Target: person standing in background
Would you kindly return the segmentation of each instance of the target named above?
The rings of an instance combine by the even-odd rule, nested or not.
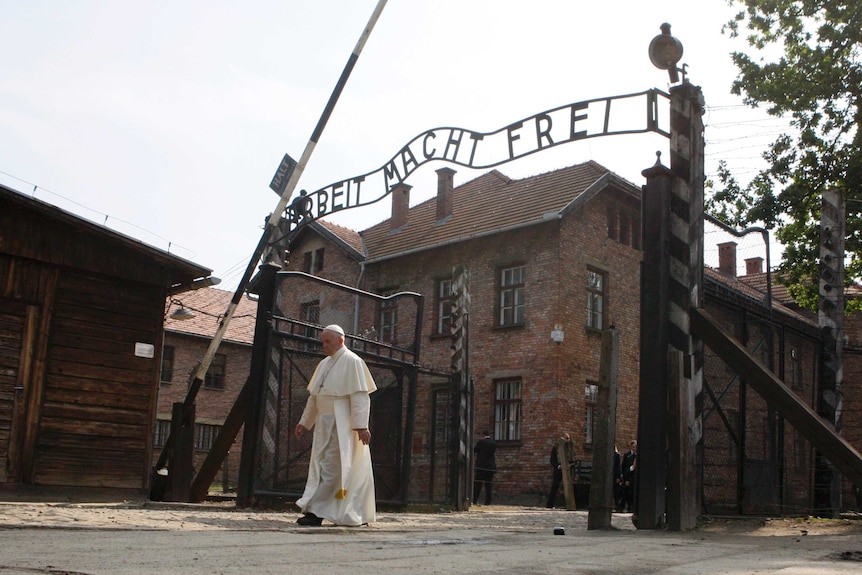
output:
[[[492,489],[493,477],[496,470],[495,452],[497,445],[487,430],[482,432],[484,437],[477,442],[474,448],[475,460],[475,464],[473,502],[477,504],[483,484],[485,488],[485,492],[484,505],[490,505],[492,498]]]
[[[635,485],[635,473],[637,466],[637,441],[633,439],[630,443],[629,450],[622,456],[621,467],[623,503],[627,512],[633,512],[633,502]]]

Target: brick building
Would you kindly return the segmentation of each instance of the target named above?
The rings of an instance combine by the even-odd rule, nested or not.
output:
[[[157,461],[170,431],[172,404],[185,401],[191,375],[205,353],[234,294],[224,290],[211,288],[188,292],[169,298],[166,304],[165,332],[155,431],[153,465]],[[239,303],[196,399],[194,469],[199,469],[249,373],[257,303],[245,296]],[[242,446],[242,430],[223,464],[213,488],[231,490],[236,487]],[[183,319],[183,315],[174,313],[181,308],[194,316]]]
[[[640,248],[640,189],[592,161],[516,181],[495,170],[456,187],[452,168],[437,169],[437,195],[432,199],[410,207],[410,186],[398,183],[392,191],[392,218],[359,233],[321,220],[310,224],[293,240],[287,269],[307,272],[374,293],[417,292],[425,295],[421,364],[440,371],[448,370],[451,356],[450,313],[453,269],[460,264],[468,269],[471,293],[469,359],[474,386],[475,431],[491,430],[498,443],[495,501],[537,504],[543,500],[551,481],[549,455],[553,440],[562,430],[572,433],[578,457],[590,461],[602,330],[614,326],[619,330],[621,351],[616,435],[622,445],[635,436],[637,427]],[[446,478],[432,472],[441,465],[435,445],[441,445],[440,406],[446,404],[447,382],[444,378],[420,377],[416,409],[410,494],[412,500],[434,500]],[[353,325],[352,318],[326,318],[327,306],[310,293],[288,295],[298,298],[305,320],[323,324],[338,320],[351,334],[374,330],[383,341],[399,343],[405,329],[397,310],[381,306],[373,325]],[[550,336],[555,329],[564,336],[558,343]]]
[[[793,345],[784,356],[785,366],[779,364],[775,371],[790,388],[813,406],[817,405],[817,388],[813,383],[819,376],[820,336],[816,314],[799,306],[782,283],[773,280],[770,291],[775,307],[794,315],[801,321],[807,323],[809,337],[814,339],[815,347]],[[858,450],[862,447],[862,347],[862,313],[854,312],[844,316],[844,331],[841,435]],[[803,474],[812,472],[811,450],[795,430],[781,445],[793,445],[792,451],[785,456],[787,468]],[[746,274],[738,278],[745,286],[756,289],[760,294],[767,294],[767,275],[763,270],[763,260],[759,258],[745,259]],[[848,480],[843,481],[842,508],[862,509],[861,495]],[[725,275],[729,275],[735,265],[735,244],[726,244],[727,253],[724,268]],[[796,482],[797,495],[793,504],[787,504],[792,510],[806,504],[800,485],[801,480]],[[853,284],[845,288],[845,298],[858,299],[862,294],[860,286]],[[813,488],[813,476],[809,481],[809,487]]]

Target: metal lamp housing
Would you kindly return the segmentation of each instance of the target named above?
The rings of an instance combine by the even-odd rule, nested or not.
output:
[[[680,41],[670,34],[671,25],[667,23],[663,23],[660,28],[662,33],[654,38],[650,43],[648,51],[650,60],[656,68],[668,70],[671,82],[675,83],[679,81],[678,71],[676,65],[682,57],[683,53],[683,47]]]

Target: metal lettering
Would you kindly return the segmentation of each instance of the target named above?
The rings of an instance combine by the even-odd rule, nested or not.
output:
[[[581,132],[576,131],[576,122],[587,119],[587,114],[578,115],[575,111],[580,110],[587,109],[587,103],[580,103],[571,105],[570,140],[576,140],[585,138],[587,133],[586,130],[580,131]]]
[[[461,142],[464,132],[463,130],[451,130],[447,141],[446,148],[443,155],[443,159],[449,159],[449,151],[451,146],[454,145],[455,147],[455,151],[451,159],[451,160],[455,160],[457,157]],[[454,137],[456,131],[457,131],[458,137]]]
[[[550,116],[546,114],[541,114],[536,116],[535,122],[536,128],[537,145],[539,149],[543,148],[542,142],[543,138],[547,139],[549,146],[553,146],[554,142],[550,135],[551,127],[552,129],[553,122]],[[542,122],[546,121],[546,127],[542,128]]]
[[[295,225],[300,225],[333,212],[374,203],[390,193],[394,184],[403,182],[416,170],[427,162],[442,161],[474,169],[487,169],[547,149],[582,139],[616,134],[654,132],[669,137],[669,130],[659,125],[657,100],[660,95],[669,101],[669,94],[654,89],[640,93],[590,100],[557,107],[509,124],[495,131],[484,133],[453,127],[441,127],[424,131],[406,144],[383,166],[371,172],[336,182],[307,195],[295,199],[286,210],[286,216]],[[289,175],[287,159],[272,181],[276,187]],[[611,126],[611,119],[617,120],[615,124],[623,124],[641,117],[641,125],[627,127]],[[522,138],[522,129],[530,122],[536,138]],[[360,191],[366,183],[365,189],[380,190],[365,199],[360,197]],[[462,146],[466,133],[471,141],[470,146]],[[446,139],[442,147],[438,145],[437,138]]]
[[[510,160],[515,158],[513,147],[514,141],[520,140],[520,135],[514,133],[515,130],[519,129],[523,126],[523,122],[519,122],[509,126],[507,129],[507,140]]]
[[[429,139],[436,138],[436,134],[432,131],[426,133],[423,143],[423,154],[425,158],[429,160],[433,158],[436,151],[436,147],[429,151],[428,149]]]

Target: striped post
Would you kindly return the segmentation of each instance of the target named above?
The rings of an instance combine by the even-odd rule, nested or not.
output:
[[[702,381],[703,350],[701,342],[690,332],[689,311],[702,305],[703,245],[703,101],[700,89],[686,82],[671,89],[670,142],[671,166],[669,170],[659,163],[642,173],[648,179],[643,196],[642,219],[644,258],[641,276],[642,290],[640,384],[638,436],[638,463],[636,481],[634,522],[639,529],[655,529],[663,526],[667,509],[668,463],[676,465],[674,477],[684,476],[691,479],[685,492],[675,494],[679,499],[672,508],[681,511],[684,517],[676,518],[673,524],[691,528],[701,506],[696,501],[701,491],[692,485],[697,481],[695,449],[701,441]],[[668,356],[673,352],[682,353],[682,396],[691,398],[693,405],[681,412],[690,419],[688,440],[678,453],[667,454],[669,393],[681,386],[669,386]],[[680,471],[681,462],[685,462],[686,469]]]
[[[822,333],[821,378],[817,409],[818,414],[835,427],[836,432],[841,433],[843,365],[844,259],[845,213],[844,199],[839,190],[832,188],[823,192],[822,199],[820,241],[820,269],[818,323]],[[815,485],[814,506],[818,513],[827,517],[836,517],[841,507],[841,479],[834,467],[818,450],[815,455]]]
[[[469,273],[464,266],[460,265],[453,268],[452,290],[454,301],[451,311],[452,352],[451,359],[453,398],[456,407],[453,412],[457,414],[457,450],[454,456],[456,460],[453,469],[454,492],[456,499],[456,509],[463,510],[469,508],[472,491],[472,396],[470,388],[468,348],[470,294],[469,285]]]

